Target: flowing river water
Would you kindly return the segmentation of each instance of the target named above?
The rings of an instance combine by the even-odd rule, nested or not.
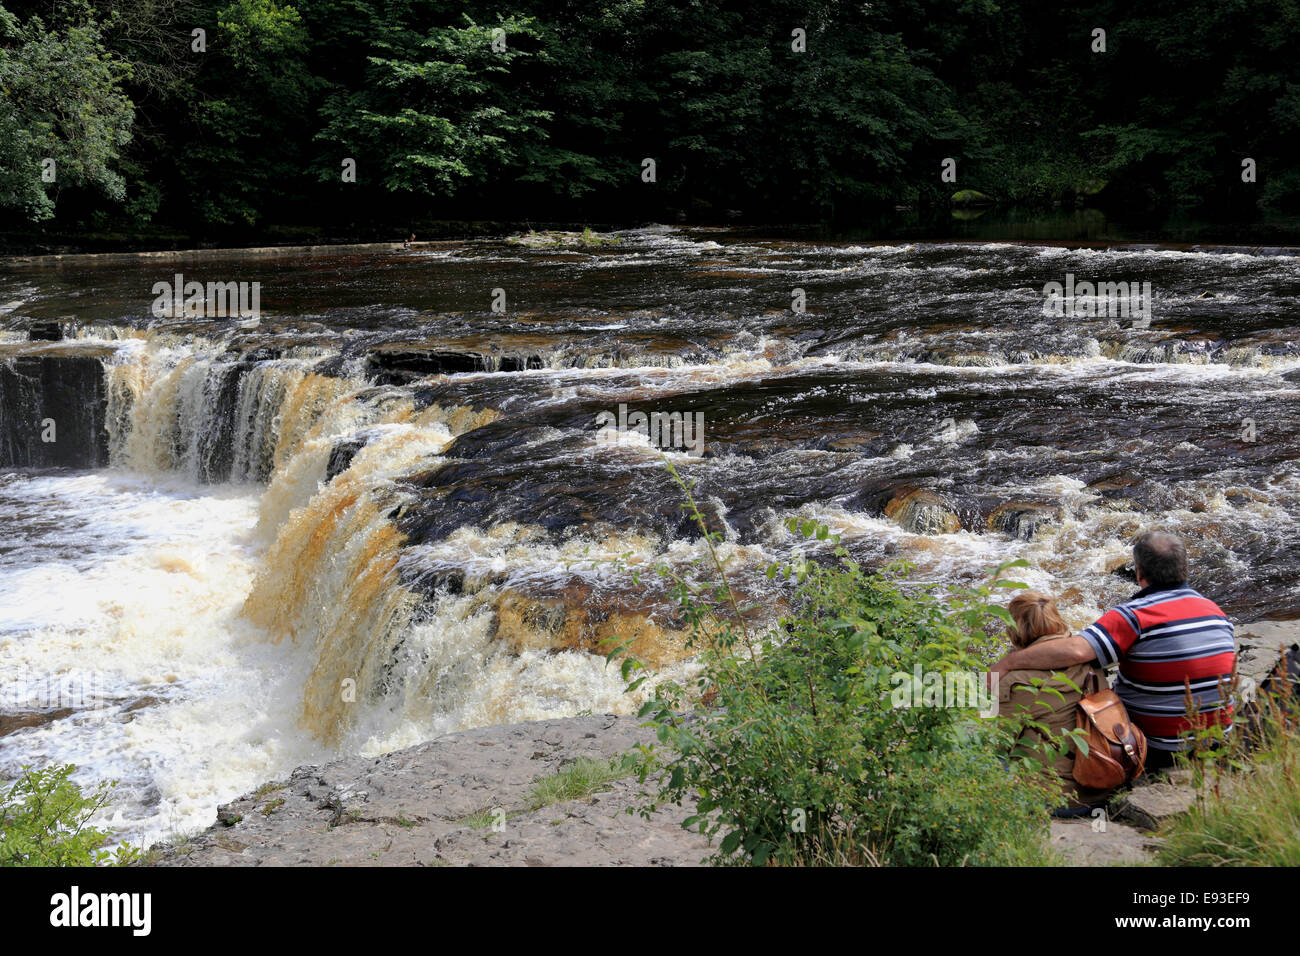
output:
[[[782,600],[762,568],[807,547],[783,527],[789,515],[826,521],[865,564],[908,559],[918,581],[973,582],[1000,560],[1027,558],[1021,579],[1055,595],[1076,627],[1134,589],[1124,567],[1133,533],[1157,523],[1187,536],[1197,585],[1240,621],[1300,614],[1300,258],[1231,252],[960,243],[882,245],[765,240],[733,232],[658,227],[621,233],[615,245],[558,249],[479,240],[409,249],[13,261],[0,265],[0,778],[29,765],[75,762],[78,782],[121,781],[104,818],[138,841],[207,825],[218,803],[306,762],[400,747],[458,728],[633,707],[598,650],[605,638],[623,638],[662,675],[689,673],[681,618],[650,568],[659,561],[686,571],[704,552],[658,449],[641,435],[608,442],[597,417],[679,412],[702,424],[702,445],[667,451],[725,540],[739,589],[775,609]],[[260,282],[261,322],[155,315],[153,285],[178,273],[187,281]],[[1074,315],[1045,315],[1043,287],[1073,280],[1151,283],[1150,324],[1109,314],[1096,300]]]

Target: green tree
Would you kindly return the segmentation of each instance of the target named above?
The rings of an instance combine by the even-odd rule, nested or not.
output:
[[[52,218],[58,193],[65,185],[99,188],[108,198],[119,202],[125,194],[125,180],[114,168],[122,149],[130,141],[133,105],[121,88],[130,68],[105,50],[97,24],[90,19],[51,30],[35,15],[24,23],[0,6],[0,207],[18,208],[27,219],[37,221]],[[51,182],[42,174],[51,168],[47,161],[53,161]]]
[[[539,108],[526,86],[511,77],[527,61],[547,56],[533,45],[540,31],[534,18],[507,16],[489,24],[479,24],[464,13],[460,22],[421,30],[393,23],[373,41],[366,81],[360,88],[333,93],[320,110],[326,125],[319,137],[334,146],[336,155],[357,158],[360,174],[372,176],[387,192],[445,198],[467,183],[483,183],[517,170],[547,137],[543,124],[552,114]],[[324,180],[339,180],[338,160],[323,163],[318,175]],[[494,37],[504,46],[493,50]]]
[[[256,224],[282,200],[300,195],[305,163],[303,144],[311,137],[311,104],[319,84],[306,65],[311,37],[296,7],[273,0],[234,0],[209,11],[208,44],[204,68],[196,78],[176,167],[185,180],[186,213],[210,224]]]

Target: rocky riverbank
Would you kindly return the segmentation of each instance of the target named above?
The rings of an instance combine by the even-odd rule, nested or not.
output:
[[[218,809],[218,823],[186,842],[153,851],[156,865],[651,865],[698,865],[710,850],[704,838],[679,827],[689,810],[666,807],[647,820],[625,811],[636,802],[636,779],[617,779],[584,796],[531,809],[538,786],[581,758],[605,761],[627,752],[637,741],[650,739],[635,718],[606,715],[541,721],[460,732],[376,758],[353,758],[296,769],[287,780],[272,782]]]
[[[688,866],[700,864],[711,850],[701,835],[680,828],[691,807],[662,807],[648,820],[626,810],[638,804],[636,779],[625,776],[592,786],[580,796],[549,802],[538,794],[578,761],[598,761],[602,766],[650,737],[635,718],[603,715],[480,728],[453,734],[375,758],[350,758],[296,769],[288,779],[269,783],[218,809],[218,821],[204,832],[176,845],[154,848],[150,863],[167,866],[324,865],[575,865]],[[1150,863],[1162,824],[1191,805],[1193,795],[1187,777],[1175,774],[1146,781],[1112,801],[1105,818],[1052,823],[1051,844],[1067,862],[1078,865]],[[1239,671],[1256,684],[1262,683],[1288,646],[1300,639],[1300,622],[1266,622],[1242,627],[1239,638]]]

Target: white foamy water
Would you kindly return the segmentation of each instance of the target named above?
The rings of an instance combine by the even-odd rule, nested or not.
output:
[[[257,567],[258,549],[249,535],[256,521],[257,494],[251,490],[196,488],[182,482],[108,473],[25,478],[10,476],[0,486],[0,512],[18,517],[0,556],[0,696],[6,712],[74,705],[72,715],[0,737],[0,776],[15,777],[22,766],[77,764],[76,781],[86,787],[111,778],[121,782],[103,820],[132,842],[144,842],[210,825],[217,804],[320,754],[320,748],[296,724],[304,661],[289,648],[265,642],[238,614]],[[96,699],[72,699],[57,688],[92,688]]]
[[[333,646],[312,614],[302,635],[280,641],[246,614],[245,603],[276,554],[256,528],[266,489],[256,486],[197,486],[177,476],[113,472],[0,477],[0,511],[15,519],[0,558],[0,714],[54,713],[58,718],[0,736],[0,779],[17,777],[23,766],[77,765],[74,780],[88,790],[103,780],[118,780],[113,799],[96,821],[115,829],[120,839],[143,845],[210,826],[217,806],[305,763],[317,763],[349,753],[379,754],[466,727],[635,708],[616,667],[583,652],[512,651],[495,639],[494,614],[486,597],[447,597],[413,620],[403,618],[392,627],[388,692],[382,700],[360,699],[344,732],[324,738],[304,710],[304,697],[314,681],[336,689],[339,675],[357,674],[363,655],[350,645]],[[336,594],[323,574],[324,612],[359,606],[341,578]],[[333,654],[342,658],[340,674],[320,669]],[[693,671],[688,665],[669,671],[679,681]],[[571,560],[593,557],[574,549]]]

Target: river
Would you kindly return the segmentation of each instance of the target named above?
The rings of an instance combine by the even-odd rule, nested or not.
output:
[[[121,781],[103,819],[146,841],[209,824],[217,804],[298,765],[345,753],[377,754],[459,728],[633,707],[598,652],[601,640],[624,637],[665,676],[689,673],[681,620],[650,569],[660,561],[686,572],[703,552],[655,442],[598,425],[675,412],[700,429],[667,451],[721,532],[741,591],[779,607],[762,567],[803,547],[783,526],[792,514],[828,522],[869,566],[907,558],[918,582],[969,582],[1003,559],[1027,558],[1022,580],[1059,596],[1067,621],[1079,627],[1135,589],[1124,568],[1133,534],[1158,524],[1186,535],[1197,585],[1239,621],[1300,615],[1300,257],[1145,247],[774,240],[735,231],[647,227],[593,248],[480,240],[391,249],[10,260],[0,268],[0,777],[27,764],[76,762],[78,782]],[[179,274],[187,281],[259,283],[260,322],[154,313],[154,286]],[[1081,314],[1045,314],[1045,285],[1149,282],[1148,320],[1117,314],[1105,297],[1075,297]]]

